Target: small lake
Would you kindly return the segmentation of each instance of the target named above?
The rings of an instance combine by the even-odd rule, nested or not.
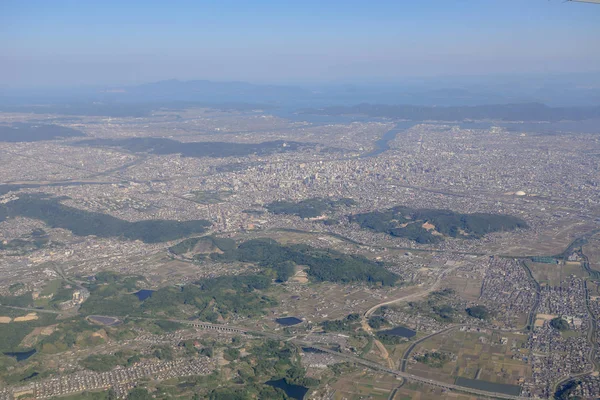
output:
[[[295,317],[282,317],[284,318],[279,318],[275,319],[275,322],[281,325],[286,326],[291,326],[296,325],[304,321],[300,319]]]
[[[416,335],[416,331],[400,326],[399,326],[392,329],[383,331],[380,331],[380,333],[388,335],[405,337],[406,338],[411,338],[415,336]]]
[[[143,301],[152,296],[152,294],[154,291],[155,290],[143,289],[136,292],[133,294],[141,301]]]
[[[305,396],[309,389],[306,387],[298,385],[288,384],[283,378],[278,380],[273,380],[265,382],[265,384],[273,387],[281,389],[285,392],[287,396],[297,400],[303,400],[304,396]]]
[[[10,352],[2,353],[5,355],[11,357],[15,357],[17,361],[22,361],[26,360],[32,356],[36,353],[36,349],[32,349],[32,350],[24,352]]]
[[[510,395],[519,396],[521,392],[521,387],[517,385],[497,383],[486,381],[481,380],[458,377],[456,380],[455,384],[460,386],[464,386],[469,388]]]

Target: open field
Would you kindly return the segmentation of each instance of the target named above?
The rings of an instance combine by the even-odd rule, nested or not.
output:
[[[523,359],[529,354],[525,348],[527,339],[526,335],[485,330],[479,332],[453,331],[446,334],[435,336],[418,345],[413,352],[412,355],[435,351],[450,354],[450,359],[440,368],[431,367],[424,364],[412,361],[408,365],[408,372],[434,379],[453,383],[456,377],[461,377],[506,384],[519,384],[522,377],[531,376],[531,368]]]
[[[437,400],[442,399],[465,400],[478,400],[477,396],[470,396],[470,395],[453,392],[443,391],[438,388],[410,382],[407,382],[397,390],[392,400]]]
[[[333,398],[337,400],[348,399],[356,400],[365,398],[381,400],[387,400],[394,389],[400,385],[401,381],[389,375],[382,374],[378,374],[370,372],[358,372],[342,376],[337,382],[332,385],[336,392]]]
[[[597,228],[597,225],[590,221],[583,221],[577,218],[565,218],[560,221],[546,227],[538,233],[533,236],[528,230],[518,235],[513,235],[508,243],[499,242],[487,245],[486,249],[490,254],[507,255],[518,257],[525,257],[535,255],[546,256],[550,256],[562,253],[571,243],[571,242],[585,233]]]
[[[588,275],[579,262],[569,262],[557,264],[553,264],[537,263],[526,260],[526,264],[531,271],[533,276],[541,285],[558,286],[562,280],[571,275],[576,275],[577,277],[584,278],[588,276]]]
[[[591,269],[600,271],[600,233],[590,238],[587,244],[583,246],[583,252],[588,258],[590,265]]]
[[[373,306],[387,300],[418,292],[423,289],[414,286],[408,287],[378,288],[363,284],[343,285],[327,282],[309,284],[291,283],[270,289],[269,296],[277,298],[279,304],[272,310],[272,316],[268,316],[269,320],[286,315],[298,317],[314,323],[329,319],[336,319],[344,317],[352,313],[361,313]]]
[[[481,274],[467,273],[460,271],[455,271],[444,278],[444,287],[453,289],[462,299],[469,301],[476,301],[480,295],[483,276]]]

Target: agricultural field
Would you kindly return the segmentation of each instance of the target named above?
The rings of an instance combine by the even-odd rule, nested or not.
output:
[[[417,292],[422,289],[415,287],[401,287],[383,288],[373,287],[360,283],[345,285],[326,282],[319,283],[289,283],[285,285],[275,285],[270,290],[269,295],[277,299],[278,305],[271,310],[271,314],[278,317],[288,315],[297,317],[315,323],[325,320],[341,318],[353,313],[360,313],[381,302]]]
[[[588,257],[591,269],[600,271],[600,232],[590,238],[587,244],[584,245],[582,249],[584,254]]]
[[[445,277],[444,282],[444,288],[449,288],[454,290],[456,294],[466,301],[477,301],[480,297],[483,274],[471,272],[466,272],[458,270]]]
[[[523,377],[531,376],[531,367],[524,361],[528,355],[526,348],[527,336],[523,334],[500,332],[488,330],[478,331],[466,331],[454,330],[447,333],[435,336],[419,344],[413,351],[410,358],[428,353],[441,353],[449,355],[447,361],[440,365],[431,366],[421,362],[410,361],[407,367],[407,371],[414,374],[451,383],[458,377],[468,378],[497,383],[518,385]]]
[[[454,392],[443,391],[442,389],[416,383],[411,382],[407,382],[396,390],[394,397],[388,400],[437,400],[441,399],[464,400],[478,400],[478,397]]]
[[[586,278],[588,275],[582,266],[580,262],[568,262],[557,264],[538,263],[530,261],[526,261],[526,264],[531,271],[534,278],[538,281],[540,285],[559,286],[560,282],[569,276],[574,275],[581,278]]]
[[[582,221],[581,218],[572,218],[565,218],[548,225],[546,229],[534,235],[527,231],[524,231],[504,238],[493,243],[486,243],[485,250],[491,254],[506,255],[514,257],[528,257],[532,255],[542,255],[551,256],[561,253],[577,238],[584,232],[596,229],[597,225],[590,221]]]
[[[366,372],[363,371],[355,373],[343,375],[337,382],[331,385],[335,392],[333,399],[338,400],[346,399],[349,400],[356,400],[368,398],[375,400],[387,400],[392,392],[403,382],[392,376],[385,374],[378,374],[371,371]]]

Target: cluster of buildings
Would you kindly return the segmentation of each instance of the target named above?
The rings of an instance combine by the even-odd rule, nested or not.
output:
[[[541,288],[539,301],[536,311],[541,318],[537,320],[529,336],[528,346],[531,350],[531,356],[530,361],[533,368],[532,380],[526,381],[524,390],[531,396],[549,397],[553,395],[554,384],[563,379],[590,371],[594,368],[591,361],[592,347],[587,338],[587,334],[591,321],[586,305],[586,291],[584,279],[573,276],[569,276],[562,280],[559,286],[546,285]],[[569,323],[569,330],[561,331],[551,326],[552,318],[560,317]]]
[[[529,314],[536,301],[536,295],[537,289],[527,274],[524,268],[518,260],[496,257],[491,257],[489,265],[485,272],[482,284],[480,300],[494,315],[494,319],[502,324],[504,328],[508,329],[523,328],[523,317]]]

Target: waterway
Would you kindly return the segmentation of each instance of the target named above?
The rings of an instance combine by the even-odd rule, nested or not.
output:
[[[398,134],[402,133],[417,124],[417,122],[411,121],[403,121],[396,123],[394,128],[384,134],[380,139],[375,142],[375,148],[370,152],[362,156],[365,157],[375,157],[384,152],[390,149],[389,143],[396,138]]]
[[[264,384],[281,389],[285,392],[287,396],[293,399],[299,400],[303,400],[305,395],[308,391],[308,388],[300,385],[288,384],[283,378],[278,380],[274,380],[268,381]]]

